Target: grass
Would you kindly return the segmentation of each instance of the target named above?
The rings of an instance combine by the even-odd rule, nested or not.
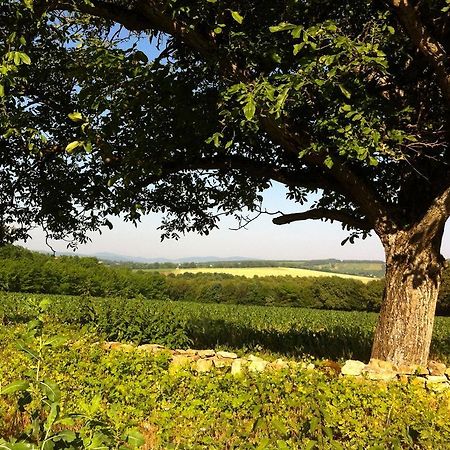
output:
[[[297,268],[279,267],[242,268],[214,268],[185,268],[164,270],[160,270],[160,273],[166,274],[175,273],[173,274],[190,273],[223,273],[238,276],[244,276],[250,278],[256,276],[260,277],[275,276],[315,277],[328,277],[333,276],[342,278],[358,280],[366,283],[375,279],[373,278],[347,274]]]

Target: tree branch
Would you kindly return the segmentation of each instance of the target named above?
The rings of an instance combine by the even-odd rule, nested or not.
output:
[[[450,215],[450,186],[439,195],[436,197],[432,204],[416,227],[416,231],[421,234],[433,238],[439,228],[442,228]]]
[[[446,66],[448,60],[448,56],[440,42],[431,35],[421,21],[414,7],[410,4],[409,0],[388,0],[396,13],[406,32],[413,43],[425,57],[429,63],[434,69],[443,95],[450,107],[450,74]]]
[[[121,24],[131,31],[136,31],[155,30],[172,36],[183,41],[190,47],[206,57],[211,57],[216,52],[216,47],[212,37],[201,34],[197,31],[190,28],[184,24],[164,14],[162,1],[158,6],[155,1],[141,0],[133,3],[132,8],[101,0],[94,0],[89,3],[82,1],[72,3],[61,1],[47,1],[40,2],[40,6],[38,10],[45,11],[57,10],[76,11],[114,21]]]
[[[164,6],[160,0],[139,0],[133,4],[131,9],[100,0],[93,0],[90,6],[83,2],[77,2],[76,10],[115,21],[135,30],[145,30],[154,29],[168,34],[182,41],[192,49],[199,52],[206,60],[213,58],[217,51],[213,38],[190,28],[185,24],[172,18],[164,13]],[[392,224],[388,221],[386,207],[366,181],[357,176],[349,166],[336,160],[333,166],[328,173],[335,180],[334,185],[341,185],[340,192],[345,191],[346,195],[363,210],[368,219],[380,230],[385,230],[392,227]],[[273,118],[267,115],[260,114],[259,120],[269,137],[286,151],[292,153],[298,158],[300,150],[309,144],[310,138],[305,132],[293,134],[287,127],[277,124]],[[221,62],[221,70],[232,75],[235,81],[250,82],[247,72],[233,61],[227,59]],[[303,157],[303,161],[322,170],[326,155],[309,153]],[[48,9],[61,9],[71,11],[75,10],[73,5],[55,0],[51,2],[44,2]]]
[[[334,185],[332,181],[317,170],[309,168],[304,168],[296,170],[290,170],[286,168],[272,167],[267,163],[233,155],[205,159],[201,158],[180,159],[179,161],[171,161],[165,164],[162,168],[162,173],[159,177],[159,179],[168,174],[179,172],[185,170],[223,170],[227,171],[234,170],[240,170],[251,176],[259,178],[264,177],[281,183],[287,186],[298,186],[313,190],[320,189],[329,189],[338,190],[339,186]],[[152,177],[145,179],[149,184],[157,180]]]
[[[352,228],[369,231],[373,228],[368,221],[354,216],[345,211],[339,210],[331,210],[324,208],[316,208],[303,212],[287,214],[277,217],[272,220],[274,224],[279,225],[288,224],[296,221],[300,221],[312,219],[318,220],[323,219],[328,219],[332,221],[336,220]]]

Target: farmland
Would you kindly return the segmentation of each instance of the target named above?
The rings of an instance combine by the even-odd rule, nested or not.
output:
[[[316,270],[308,269],[284,267],[245,267],[241,268],[231,267],[204,267],[200,268],[192,268],[164,269],[160,270],[160,273],[168,274],[171,273],[176,274],[187,273],[191,273],[195,274],[200,273],[223,273],[238,276],[244,276],[250,278],[257,276],[259,277],[276,276],[309,277],[327,277],[334,276],[346,279],[358,280],[366,283],[373,280],[374,278],[367,277],[342,273],[328,272]]]
[[[202,304],[191,302],[176,302],[140,299],[98,298],[17,294],[3,294],[0,309],[0,320],[5,324],[23,323],[34,318],[37,313],[37,308],[42,299],[47,299],[49,304],[47,313],[51,320],[61,324],[82,326],[105,339],[142,343],[153,342],[166,345],[173,348],[190,346],[197,348],[217,347],[238,350],[254,350],[302,358],[307,355],[317,358],[345,359],[349,357],[368,361],[377,315],[373,313],[317,310],[304,308],[272,307],[238,305]],[[432,355],[444,361],[450,361],[450,317],[437,317],[434,331]]]
[[[93,436],[106,448],[116,448],[111,442],[123,442],[123,448],[133,448],[128,436],[138,436],[144,444],[144,449],[337,449],[448,449],[450,438],[449,395],[445,392],[428,392],[418,385],[392,382],[388,386],[342,378],[320,369],[323,358],[341,359],[351,357],[367,360],[376,314],[357,312],[320,311],[308,309],[204,304],[197,303],[18,294],[2,294],[0,318],[4,325],[0,331],[0,362],[0,378],[2,386],[28,375],[35,359],[28,354],[39,354],[39,376],[62,392],[58,397],[62,415],[75,412],[79,414],[71,426],[83,440],[82,448],[91,448]],[[314,363],[316,370],[291,368],[278,372],[248,374],[237,378],[224,368],[209,373],[198,374],[189,369],[169,372],[169,355],[137,352],[105,351],[97,342],[103,339],[138,343],[158,342],[170,347],[217,348],[262,354],[268,359],[281,356]],[[33,400],[21,413],[14,405],[22,397],[12,394],[0,396],[0,435],[7,439],[14,437],[19,423],[26,423],[32,411],[39,411],[46,418],[46,405]],[[450,318],[438,318],[433,341],[433,355],[448,362],[450,354],[449,340]],[[38,315],[45,324],[40,335],[34,338],[36,322],[26,323]],[[28,335],[26,343],[31,352],[23,353],[17,347],[18,338]],[[57,342],[56,334],[68,338],[60,344],[38,344]],[[31,395],[35,385],[29,380]],[[44,303],[45,311],[38,314]]]

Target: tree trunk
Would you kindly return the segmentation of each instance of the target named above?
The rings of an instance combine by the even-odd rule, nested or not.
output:
[[[429,354],[437,299],[445,260],[440,254],[440,247],[443,230],[443,226],[431,240],[416,232],[400,232],[382,237],[386,255],[386,275],[384,297],[375,334],[371,357],[391,362],[395,365],[415,365],[426,366]]]

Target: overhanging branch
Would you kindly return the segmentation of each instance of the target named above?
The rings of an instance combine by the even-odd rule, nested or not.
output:
[[[265,178],[282,183],[287,186],[292,186],[303,187],[311,190],[324,189],[329,189],[338,190],[339,187],[334,185],[332,181],[318,170],[307,168],[291,169],[271,166],[270,164],[262,161],[257,161],[243,157],[234,155],[226,155],[221,157],[203,158],[193,158],[177,160],[173,160],[165,164],[161,167],[161,171],[157,178],[152,176],[146,177],[145,182],[150,184],[162,178],[166,175],[182,171],[209,170],[222,170],[227,171],[234,170],[241,171],[247,175],[259,178]]]
[[[331,210],[324,208],[316,208],[304,212],[285,214],[275,218],[271,221],[275,224],[278,225],[288,224],[296,221],[300,221],[312,219],[316,220],[327,219],[333,221],[338,221],[349,227],[365,231],[371,230],[372,228],[369,222],[363,219],[353,216],[346,211],[338,210]]]
[[[165,13],[165,7],[163,2],[159,0],[139,0],[133,3],[130,8],[99,0],[93,0],[89,5],[80,1],[75,2],[77,10],[118,22],[135,30],[154,30],[164,32],[182,41],[193,50],[198,52],[207,60],[215,57],[217,50],[213,35],[199,32]],[[388,220],[387,207],[377,195],[368,181],[360,178],[346,162],[340,162],[337,158],[332,168],[328,170],[326,176],[331,179],[333,184],[340,186],[340,192],[345,192],[351,201],[359,206],[369,220],[379,229],[387,229],[392,226]],[[273,142],[278,144],[285,151],[298,157],[301,150],[310,143],[310,137],[304,132],[292,133],[286,126],[282,126],[263,112],[260,116],[260,122]],[[219,70],[229,75],[237,82],[241,81],[246,82],[250,81],[246,68],[241,67],[234,61],[227,59],[219,64]],[[319,172],[324,170],[324,160],[327,155],[319,154],[307,154],[301,160]],[[74,11],[73,4],[55,1],[51,2],[42,2],[48,9]]]

